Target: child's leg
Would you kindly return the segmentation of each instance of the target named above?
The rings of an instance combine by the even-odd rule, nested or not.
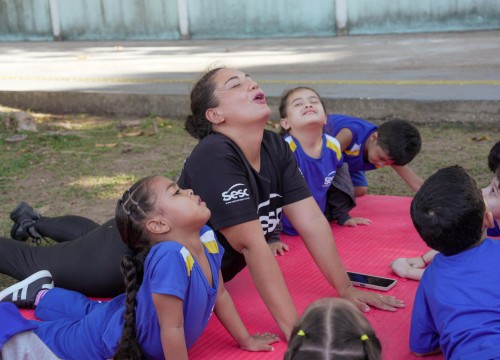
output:
[[[60,288],[52,288],[44,294],[35,310],[35,316],[44,321],[48,321],[62,319],[66,319],[79,320],[83,318],[97,307],[103,304],[97,301],[92,300],[80,293]]]
[[[328,221],[338,221],[339,224],[344,224],[350,217],[349,212],[356,204],[355,200],[354,189],[348,169],[348,165],[345,163],[342,167],[338,168],[331,185],[327,193],[327,198],[325,210],[325,215]]]
[[[59,357],[62,359],[76,358],[81,359],[108,359],[112,357],[115,351],[121,335],[123,323],[124,303],[124,296],[122,295],[108,302],[100,304],[95,303],[92,310],[85,316],[79,320],[71,319],[62,319],[51,321],[46,321],[38,322],[38,328],[34,330],[35,334]],[[64,296],[69,295],[62,292],[55,292],[53,298],[45,300],[52,303]],[[77,299],[70,294],[70,299],[64,300],[70,308],[70,301]],[[81,305],[85,306],[86,302],[81,299]],[[54,311],[48,316],[55,315]],[[46,295],[50,295],[50,290]],[[36,315],[39,309],[37,308]]]
[[[350,172],[351,179],[354,187],[355,196],[362,196],[366,194],[368,190],[368,183],[366,177],[366,175],[364,171],[359,171],[355,172]]]

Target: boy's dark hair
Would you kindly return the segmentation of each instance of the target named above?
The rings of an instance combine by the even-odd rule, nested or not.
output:
[[[500,168],[500,141],[498,141],[491,149],[488,156],[488,166],[490,170],[494,173]]]
[[[307,308],[292,332],[284,358],[286,360],[321,360],[325,359],[348,360],[381,360],[381,344],[369,322],[354,305],[343,299],[335,298],[325,298],[314,302]]]
[[[396,119],[383,123],[377,130],[378,136],[377,143],[387,154],[394,162],[395,165],[405,165],[412,161],[415,156],[420,152],[421,146],[421,138],[418,129],[405,120]]]
[[[298,91],[303,90],[307,90],[311,91],[315,93],[319,99],[323,107],[323,108],[326,115],[326,107],[324,101],[318,93],[317,91],[312,88],[304,86],[301,86],[284,91],[281,97],[279,106],[279,110],[280,118],[286,118],[287,116],[288,104],[287,104],[289,97]],[[289,132],[280,126],[279,134],[282,136]]]
[[[428,246],[442,253],[447,256],[459,253],[478,243],[481,239],[483,231],[483,218],[485,210],[485,205],[481,191],[477,186],[476,182],[461,166],[452,166],[440,170],[428,178],[416,194],[411,204],[410,212],[413,223],[417,231]]]
[[[125,321],[123,328],[121,339],[113,359],[117,360],[132,359],[144,359],[144,354],[136,336],[136,314],[135,310],[137,293],[143,280],[144,262],[150,249],[150,239],[145,229],[145,225],[147,218],[147,214],[153,210],[156,199],[156,193],[153,193],[149,185],[154,176],[139,179],[129,190],[124,193],[122,197],[118,202],[115,209],[115,218],[118,230],[124,243],[130,248],[138,252],[136,256],[125,255],[122,259],[121,264],[121,269],[124,279],[126,288],[125,309],[124,317]]]

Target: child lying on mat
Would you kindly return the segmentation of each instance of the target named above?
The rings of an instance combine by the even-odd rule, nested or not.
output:
[[[486,229],[493,226],[493,217],[475,181],[460,166],[452,166],[439,171],[427,179],[412,201],[410,211],[412,220],[418,233],[428,246],[439,252],[423,274],[416,293],[412,313],[410,332],[410,350],[418,355],[434,354],[442,351],[446,359],[495,359],[500,357],[500,308],[498,298],[500,291],[500,273],[498,269],[498,260],[500,256],[500,242],[486,238]]]
[[[483,196],[493,215],[494,221],[493,227],[487,230],[487,235],[490,236],[496,237],[500,236],[500,229],[498,223],[500,223],[500,140],[491,148],[488,158],[488,167],[494,174],[490,185],[482,190]],[[426,267],[433,259],[438,252],[434,250],[432,250],[418,257],[412,258],[398,258],[391,263],[391,268],[398,276],[416,280],[420,280]]]
[[[373,360],[381,360],[381,344],[369,322],[355,306],[347,301],[339,298],[326,298],[316,301],[309,305],[293,330],[284,359],[289,360],[324,360],[328,359]]]
[[[307,87],[297,87],[285,92],[281,98],[279,109],[280,113],[281,133],[293,152],[301,171],[316,202],[329,221],[337,221],[340,225],[355,226],[359,224],[368,225],[372,221],[365,218],[353,218],[348,213],[355,205],[354,189],[348,173],[347,164],[344,164],[343,158],[339,142],[333,137],[324,133],[324,128],[326,121],[326,114],[323,101],[315,90]],[[294,235],[298,234],[285,215],[283,213],[280,226],[276,229],[268,242],[275,255],[283,255],[283,251],[288,251],[288,246],[280,241],[280,229],[287,234]]]
[[[106,302],[93,301],[79,293],[54,287],[50,272],[42,270],[23,281],[0,292],[0,300],[13,302],[20,307],[35,307],[35,315],[45,321],[36,323],[38,327],[33,331],[57,356],[64,359],[140,359],[144,358],[159,359],[187,359],[187,351],[200,336],[214,311],[221,322],[242,349],[253,351],[273,351],[271,344],[279,340],[277,336],[269,333],[250,335],[243,324],[223,283],[220,268],[223,251],[211,229],[205,225],[211,214],[205,203],[190,190],[182,190],[171,180],[157,175],[141,179],[125,192],[117,204],[115,214],[117,226],[124,243],[138,252],[134,258],[125,254],[121,266],[126,285],[126,293]]]

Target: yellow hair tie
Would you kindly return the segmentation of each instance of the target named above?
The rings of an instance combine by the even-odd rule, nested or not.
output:
[[[362,336],[361,334],[361,338],[360,336],[361,341],[365,341],[369,340],[369,339],[368,335],[364,334]]]
[[[303,330],[299,330],[297,333],[298,336],[306,336],[305,332]]]

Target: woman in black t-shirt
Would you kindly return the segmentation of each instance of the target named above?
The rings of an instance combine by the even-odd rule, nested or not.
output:
[[[264,129],[270,114],[264,94],[257,83],[246,74],[238,70],[219,67],[204,74],[191,91],[191,115],[187,117],[185,125],[188,132],[200,141],[186,161],[178,182],[180,187],[192,188],[207,204],[211,211],[210,225],[217,232],[218,238],[226,250],[222,267],[225,280],[229,280],[246,265],[265,304],[288,339],[298,317],[277,262],[266,241],[278,223],[282,210],[302,237],[313,258],[325,277],[341,296],[353,302],[363,311],[369,311],[369,305],[392,311],[404,306],[403,302],[395,298],[355,289],[350,282],[338,254],[329,224],[311,195],[299,170],[289,146],[275,133]]]

